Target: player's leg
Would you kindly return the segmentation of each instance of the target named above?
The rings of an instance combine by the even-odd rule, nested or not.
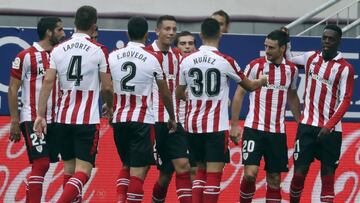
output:
[[[28,193],[28,199],[32,202],[36,203],[41,201],[42,192],[42,188],[44,180],[44,177],[50,166],[50,161],[48,149],[45,139],[37,137],[33,130],[33,122],[24,122],[20,124],[21,131],[24,137],[31,166],[31,171],[27,181],[29,190]]]
[[[244,175],[242,178],[240,185],[240,202],[243,203],[251,202],[254,195],[256,189],[255,185],[258,172],[258,168],[260,164],[260,161],[263,155],[264,144],[263,141],[263,136],[260,131],[245,127],[243,132],[242,149],[242,162],[244,165]]]
[[[176,189],[178,198],[180,203],[192,203],[192,189],[191,191],[192,185],[190,177],[190,166],[188,156],[189,158],[189,152],[188,141],[184,131],[180,123],[178,123],[177,131],[169,135],[170,139],[168,139],[167,146],[167,151],[174,167],[176,174]]]
[[[159,176],[153,187],[152,198],[153,203],[164,203],[167,195],[168,187],[172,178],[172,175],[174,171],[174,167],[169,156],[168,157],[167,143],[169,135],[168,132],[168,128],[166,123],[155,123],[154,127],[155,133],[155,140],[156,160],[157,168],[159,171]]]
[[[321,162],[321,180],[322,184],[320,198],[320,202],[333,202],[335,197],[334,188],[334,175],[339,162],[341,150],[342,136],[341,132],[334,131],[330,134],[326,136],[319,140],[318,147],[316,151],[316,156]]]
[[[150,165],[154,164],[152,145],[153,146],[151,135],[153,125],[148,124],[131,122],[127,125],[129,125],[132,133],[128,133],[128,138],[132,136],[131,140],[129,153],[130,161],[129,165],[130,167],[130,180],[127,193],[127,202],[142,202],[144,194],[143,187],[144,180],[149,169]]]
[[[93,124],[91,125],[65,125],[69,130],[69,135],[72,139],[73,148],[72,154],[68,152],[68,154],[64,153],[65,150],[60,150],[62,156],[65,155],[64,161],[69,161],[75,157],[75,172],[65,185],[64,190],[59,199],[58,202],[70,202],[74,200],[81,201],[82,189],[90,178],[93,166],[94,168],[97,151],[99,135],[100,124]],[[69,148],[69,143],[67,143],[66,148]],[[64,142],[62,147],[64,149]]]
[[[113,126],[113,132],[114,140],[117,150],[117,151],[122,163],[122,166],[119,172],[116,182],[117,201],[118,203],[122,203],[126,202],[127,193],[128,187],[130,180],[130,166],[129,168],[130,160],[130,140],[127,135],[129,130],[127,130],[127,126],[126,123],[114,123]]]
[[[294,175],[293,175],[290,187],[290,203],[296,203],[300,202],[301,193],[302,193],[306,176],[309,170],[310,164],[314,161],[316,144],[317,140],[317,131],[314,127],[307,125],[299,124],[297,131],[296,140],[295,140],[293,157],[294,163]]]
[[[288,172],[288,152],[286,134],[280,133],[264,133],[264,141],[265,139],[264,150],[265,165],[267,185],[266,200],[267,203],[274,203],[281,202],[282,197],[281,196],[281,189],[280,185],[281,181],[281,172]]]
[[[206,140],[205,145],[205,150],[206,172],[206,182],[203,193],[203,201],[209,203],[214,203],[218,202],[218,198],[220,193],[220,186],[223,170],[225,163],[229,163],[230,159],[229,151],[228,147],[229,137],[229,131],[221,131],[214,133],[209,133],[203,134]]]

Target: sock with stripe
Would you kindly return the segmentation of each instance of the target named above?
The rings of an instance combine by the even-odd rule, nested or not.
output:
[[[78,197],[81,195],[83,186],[86,184],[89,178],[89,176],[83,172],[78,171],[72,176],[66,184],[64,188],[64,190],[60,197],[58,201],[58,203],[65,203],[72,202],[73,200],[77,201]]]
[[[168,188],[167,187],[163,187],[157,182],[159,181],[156,181],[153,187],[152,198],[153,203],[164,203],[167,195]]]
[[[44,178],[45,175],[49,168],[49,158],[47,157],[42,157],[37,159],[33,160],[31,174],[28,179],[29,193],[29,198],[31,203],[40,203],[42,194],[42,189]]]
[[[207,203],[217,203],[220,192],[220,186],[222,174],[221,172],[207,172],[206,177],[206,182],[203,193],[203,201]]]
[[[334,200],[335,195],[334,192],[334,175],[327,175],[325,176],[321,176],[322,185],[320,199],[321,202],[327,202],[332,203]]]
[[[304,188],[305,176],[301,174],[294,173],[291,183],[290,188],[290,203],[296,203],[300,202],[300,199],[303,188]]]
[[[23,179],[25,180],[23,181],[25,185],[25,203],[30,203],[30,198],[29,189],[28,178],[25,178],[27,179]]]
[[[72,176],[73,175],[68,174],[64,174],[63,179],[63,188],[64,188],[66,184]]]
[[[281,201],[281,188],[275,189],[268,186],[270,185],[267,185],[266,198],[266,203],[280,203]]]
[[[206,181],[206,170],[202,169],[198,169],[196,173],[195,178],[193,182],[192,189],[192,198],[193,202],[203,203],[203,191]]]
[[[127,193],[127,202],[130,203],[137,203],[142,202],[144,194],[143,187],[143,183],[145,182],[141,179],[135,176],[130,176],[130,181]]]
[[[128,188],[129,185],[130,169],[126,168],[122,168],[119,173],[117,180],[117,186],[116,190],[117,194],[117,199],[118,203],[125,203],[126,201],[126,195]]]
[[[192,201],[192,186],[190,178],[190,172],[184,172],[186,173],[177,174],[176,177],[176,190],[179,202],[182,203],[191,203]]]
[[[255,183],[254,181],[249,181],[244,177],[243,176],[240,186],[240,203],[248,203],[252,202],[252,199],[255,193],[256,188]]]

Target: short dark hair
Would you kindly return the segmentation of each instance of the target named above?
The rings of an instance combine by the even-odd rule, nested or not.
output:
[[[286,46],[288,38],[288,35],[284,32],[280,30],[275,30],[271,32],[267,35],[267,37],[265,38],[273,40],[277,40],[278,42],[279,47],[283,46],[284,45]]]
[[[135,17],[131,17],[129,21],[127,26],[128,28],[128,33],[130,40],[139,40],[143,38],[148,31],[148,24],[145,18],[144,17],[136,16]]]
[[[218,15],[224,17],[226,25],[228,25],[230,22],[230,18],[228,14],[223,10],[217,10],[219,11],[215,11],[212,15]]]
[[[173,21],[177,22],[175,17],[170,15],[164,15],[160,16],[157,20],[157,27],[159,28],[163,21],[170,20],[168,21]]]
[[[77,29],[85,31],[90,29],[93,24],[96,24],[97,20],[97,11],[94,7],[84,5],[86,6],[82,6],[78,9],[77,10],[75,16],[75,25]]]
[[[194,36],[191,32],[187,31],[183,31],[179,33],[178,33],[175,38],[174,41],[174,45],[177,46],[179,42],[179,38],[185,36],[192,36],[194,39],[194,44],[195,42],[195,38]]]
[[[342,29],[338,26],[334,24],[329,24],[325,26],[324,31],[326,29],[330,29],[338,33],[340,39],[342,36]]]
[[[211,39],[217,39],[220,35],[220,26],[217,20],[211,18],[207,18],[202,22],[201,27],[201,32],[204,38]]]
[[[47,30],[54,31],[57,25],[55,25],[59,22],[62,22],[60,18],[58,17],[44,17],[40,19],[37,24],[37,31],[39,39],[42,40],[45,38]]]

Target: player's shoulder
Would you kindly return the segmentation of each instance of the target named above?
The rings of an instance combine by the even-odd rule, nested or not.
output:
[[[154,51],[154,49],[150,49],[146,47],[142,47],[140,48],[149,58],[149,60],[153,60],[159,62],[161,64],[162,64],[163,58],[163,56],[161,52]]]
[[[191,53],[186,53],[182,55],[181,56],[180,64],[185,63],[187,61],[192,59],[193,58],[198,57],[199,50],[197,50]]]
[[[19,60],[23,60],[25,57],[27,55],[31,53],[33,53],[37,52],[36,48],[33,46],[30,47],[21,51],[17,54],[16,58],[19,58]]]
[[[254,59],[249,62],[249,66],[252,67],[254,67],[256,65],[262,65],[266,63],[266,58],[264,57],[260,57],[255,59]]]
[[[291,68],[292,69],[297,69],[296,64],[286,59],[285,60],[285,64]]]

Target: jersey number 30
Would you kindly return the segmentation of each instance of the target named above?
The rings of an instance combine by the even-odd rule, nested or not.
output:
[[[204,91],[204,84],[205,86],[205,93],[209,96],[215,96],[219,94],[220,90],[220,76],[221,74],[219,70],[214,68],[211,68],[205,71],[205,78],[203,77],[203,73],[201,69],[199,68],[191,68],[188,73],[189,77],[194,78],[193,80],[193,84],[190,88],[193,95],[199,97],[203,95]]]

